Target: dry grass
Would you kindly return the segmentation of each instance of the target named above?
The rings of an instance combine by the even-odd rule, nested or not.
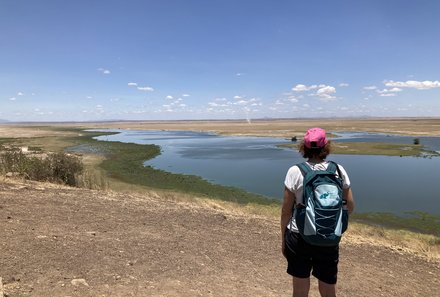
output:
[[[343,241],[350,244],[368,244],[372,246],[380,246],[388,248],[402,254],[410,254],[420,256],[427,260],[440,263],[440,238],[433,235],[418,233],[406,230],[401,230],[389,229],[378,226],[373,226],[353,221],[351,220],[348,231],[344,234]],[[139,187],[134,191],[148,196],[171,200],[199,208],[207,208],[219,210],[225,213],[259,219],[278,224],[281,210],[280,206],[273,205],[269,206],[254,204],[250,204],[244,205],[231,202],[216,200],[180,193],[173,191],[153,190]]]
[[[344,240],[352,244],[367,244],[375,246],[384,246],[401,253],[411,253],[425,258],[431,261],[440,262],[440,238],[433,235],[418,233],[406,230],[399,230],[389,229],[378,226],[373,226],[355,222],[351,222],[348,231],[344,236]]]

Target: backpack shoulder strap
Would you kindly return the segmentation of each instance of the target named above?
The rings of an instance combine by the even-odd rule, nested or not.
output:
[[[339,178],[341,178],[342,180],[343,177],[339,167],[336,162],[332,161],[328,161],[329,163],[328,168],[327,166],[327,171],[334,173],[336,173],[337,171]]]
[[[312,169],[305,163],[307,162],[303,162],[298,164],[297,165],[301,172],[303,176],[304,178],[308,172],[312,171]]]

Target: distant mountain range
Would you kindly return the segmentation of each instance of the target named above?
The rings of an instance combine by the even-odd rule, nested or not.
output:
[[[0,119],[0,123],[5,123],[10,121],[6,120]]]

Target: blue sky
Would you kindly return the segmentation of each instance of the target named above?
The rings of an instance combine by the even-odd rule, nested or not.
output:
[[[440,1],[434,0],[303,1],[293,0],[136,0],[112,1],[0,0],[0,119],[12,121],[82,121],[120,119],[133,120],[220,119],[386,116],[440,116]]]

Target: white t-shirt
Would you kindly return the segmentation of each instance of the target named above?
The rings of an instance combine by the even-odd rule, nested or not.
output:
[[[290,167],[286,175],[284,184],[294,194],[296,198],[296,204],[303,203],[303,176],[298,166],[294,165],[295,166]],[[342,176],[343,184],[343,189],[347,189],[350,188],[350,181],[346,171],[342,166],[338,164],[339,169]],[[328,166],[329,162],[325,161],[321,163],[315,163],[305,162],[313,170],[326,170]],[[287,227],[294,232],[298,232],[295,220],[295,215],[293,215],[291,220]],[[338,175],[338,171],[336,171],[336,175]]]

